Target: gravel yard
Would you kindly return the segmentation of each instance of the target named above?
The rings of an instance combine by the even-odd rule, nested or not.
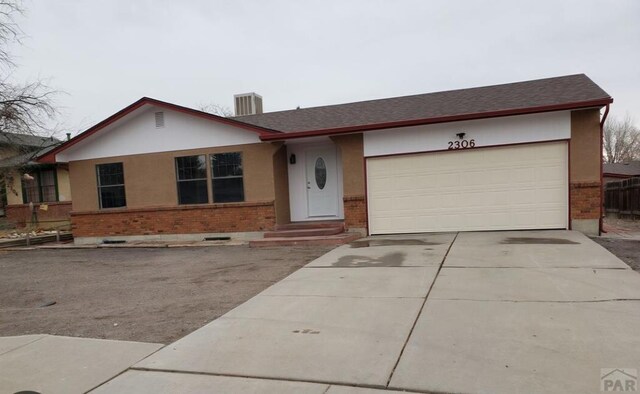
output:
[[[606,233],[601,237],[593,237],[592,239],[622,260],[633,269],[640,272],[640,220],[621,219],[609,216],[604,219],[604,226]]]
[[[623,261],[636,271],[640,271],[640,240],[616,238],[593,237],[592,239],[599,244],[604,247]]]
[[[162,343],[170,343],[218,317],[309,262],[333,248],[325,247],[250,248],[246,246],[221,246],[215,247],[140,249],[135,248],[43,250],[0,252],[0,336],[31,334],[37,333]]]

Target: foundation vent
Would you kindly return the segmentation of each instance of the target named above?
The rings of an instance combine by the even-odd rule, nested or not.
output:
[[[263,114],[262,97],[254,92],[251,93],[241,94],[234,95],[235,112],[235,116],[240,116],[258,114]]]
[[[165,112],[155,112],[155,124],[156,128],[162,128],[165,126],[164,113]]]

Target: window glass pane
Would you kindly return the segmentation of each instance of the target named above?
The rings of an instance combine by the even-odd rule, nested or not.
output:
[[[126,202],[124,180],[123,165],[122,163],[97,164],[99,202],[100,208],[109,208],[126,207]]]
[[[242,157],[240,152],[229,153],[215,154],[211,156],[213,177],[215,178],[231,176],[243,176],[242,163]]]
[[[219,203],[244,201],[243,180],[242,155],[241,152],[231,152],[211,155],[212,174],[213,180],[212,185],[213,189],[214,201]]]
[[[56,202],[55,177],[55,170],[46,170],[39,173],[39,179],[41,191],[42,199],[43,202]]]
[[[199,204],[208,202],[207,185],[206,179],[202,180],[184,181],[178,181],[178,188],[179,204]]]
[[[54,170],[43,170],[45,171],[40,171],[39,175],[40,177],[40,185],[43,186],[55,186],[55,175]]]
[[[176,158],[177,174],[178,180],[206,179],[206,159],[204,155],[200,155],[198,156],[194,156],[180,157]]]
[[[109,164],[102,164],[98,165],[98,175],[99,186],[120,185],[124,185],[123,167],[122,163],[111,163]]]
[[[122,207],[126,206],[125,193],[124,186],[104,186],[99,188],[100,194],[100,202],[101,208],[111,208]]]
[[[198,155],[196,156],[176,157],[176,170],[178,194],[178,200],[179,204],[195,204],[208,203],[207,181],[206,168],[206,155]]]
[[[239,202],[244,201],[243,178],[239,177],[234,178],[228,178],[214,179],[213,182],[214,202],[224,203],[227,202]]]
[[[320,190],[324,189],[324,188],[326,184],[327,173],[326,166],[324,160],[320,157],[316,159],[315,168],[315,176],[316,184]]]
[[[24,202],[27,203],[33,202],[34,203],[39,203],[40,201],[39,189],[38,186],[37,179],[29,180],[25,180],[23,177],[22,182],[24,194]]]

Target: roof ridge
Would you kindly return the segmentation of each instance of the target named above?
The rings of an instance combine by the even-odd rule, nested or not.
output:
[[[585,73],[578,73],[576,74],[572,74],[553,77],[549,77],[530,80],[525,80],[487,85],[477,86],[466,88],[461,88],[446,90],[442,90],[431,92],[389,97],[365,100],[348,102],[336,104],[323,105],[294,109],[265,112],[261,114],[256,114],[230,117],[236,119],[246,119],[263,115],[278,114],[323,108],[328,108],[344,106],[354,104],[369,103],[404,98],[408,98],[447,93],[451,93],[461,91],[469,91],[488,88],[493,88],[503,86],[534,83],[544,81],[574,77],[585,77],[595,84]]]

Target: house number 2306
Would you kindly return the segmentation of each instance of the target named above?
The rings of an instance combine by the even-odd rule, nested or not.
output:
[[[471,148],[475,147],[475,140],[473,139],[468,140],[464,139],[460,140],[450,141],[448,141],[448,150],[462,149]]]

